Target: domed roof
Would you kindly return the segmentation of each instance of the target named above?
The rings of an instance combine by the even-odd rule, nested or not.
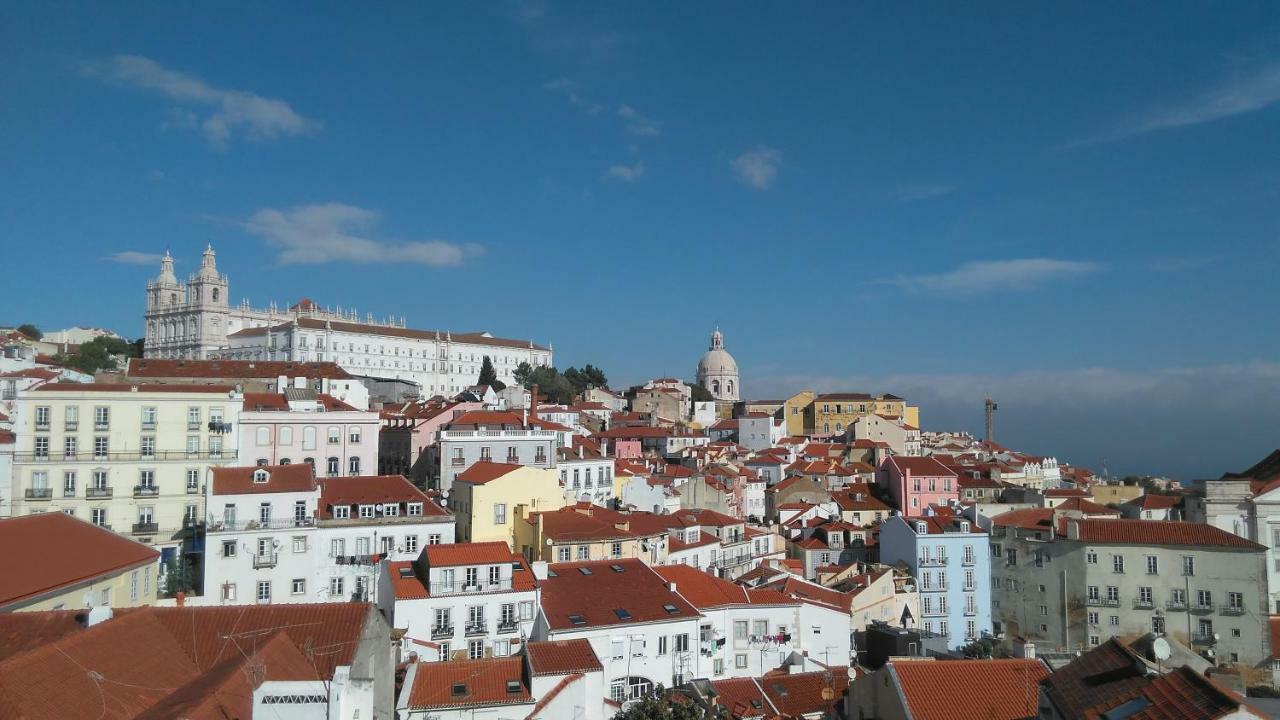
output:
[[[736,362],[731,354],[723,348],[723,334],[717,329],[712,335],[710,348],[701,358],[698,365],[698,376],[710,375],[739,374]]]

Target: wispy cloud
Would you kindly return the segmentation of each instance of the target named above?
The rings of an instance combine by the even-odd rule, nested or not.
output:
[[[1102,367],[998,373],[890,374],[878,375],[803,375],[758,373],[752,379],[752,392],[767,397],[783,397],[802,389],[890,392],[908,398],[910,404],[921,407],[921,425],[928,430],[951,429],[982,432],[983,398],[989,394],[1000,403],[996,418],[996,438],[1000,443],[1035,454],[1052,455],[1099,471],[1104,458],[1113,473],[1169,473],[1182,478],[1207,477],[1248,467],[1275,447],[1273,429],[1280,420],[1280,406],[1256,400],[1280,394],[1280,363],[1261,362],[1197,367],[1159,367],[1137,370]],[[1214,447],[1214,453],[1203,453],[1203,447]]]
[[[901,187],[892,193],[895,200],[905,203],[920,202],[929,200],[948,195],[954,192],[954,186],[947,184],[920,184]]]
[[[775,182],[779,167],[782,163],[783,155],[780,150],[763,145],[758,145],[753,149],[742,154],[732,160],[731,165],[734,176],[741,182],[751,187],[762,190],[770,188]]]
[[[340,203],[329,203],[280,209],[262,209],[253,214],[243,225],[247,231],[266,240],[268,244],[278,250],[278,261],[282,264],[318,264],[332,262],[371,263],[407,263],[441,267],[461,265],[465,260],[484,253],[483,247],[475,244],[458,244],[440,240],[393,242],[371,239],[368,235],[380,219],[378,212]]]
[[[604,176],[608,179],[629,183],[639,179],[645,173],[645,167],[643,161],[638,161],[631,165],[622,164],[610,166]]]
[[[640,113],[629,105],[621,105],[617,112],[618,116],[624,120],[627,132],[634,135],[643,136],[655,136],[661,133],[661,123]]]
[[[1280,102],[1280,60],[1270,59],[1265,62],[1237,71],[1217,84],[1188,99],[1168,104],[1139,115],[1133,120],[1110,132],[1070,143],[1063,147],[1068,149],[1101,144],[1155,131],[1199,125],[1242,114],[1258,111]]]
[[[175,115],[181,122],[195,127],[216,147],[225,148],[235,134],[242,133],[251,140],[265,140],[309,132],[319,127],[319,123],[304,117],[283,100],[264,97],[246,91],[217,88],[192,75],[168,69],[151,59],[134,55],[118,55],[84,65],[85,74],[112,83],[158,93],[181,105]]]
[[[967,262],[946,273],[897,276],[888,281],[907,290],[961,296],[1008,290],[1028,291],[1050,283],[1095,273],[1103,268],[1099,263],[1043,258]]]
[[[580,109],[587,114],[593,116],[598,114],[603,110],[604,106],[584,96],[579,92],[577,83],[567,78],[557,78],[543,85],[544,89],[563,95],[572,106]]]
[[[127,250],[117,252],[107,256],[104,259],[109,261],[124,264],[139,265],[153,265],[158,263],[162,260],[162,255],[153,253],[146,253],[137,251]]]

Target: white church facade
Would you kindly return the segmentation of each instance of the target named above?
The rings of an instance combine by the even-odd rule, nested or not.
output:
[[[370,315],[362,321],[355,312],[322,308],[306,299],[284,310],[272,303],[267,309],[252,309],[247,300],[230,305],[228,276],[218,273],[214,250],[210,247],[203,252],[201,266],[184,284],[174,274],[172,257],[166,251],[159,275],[147,285],[145,358],[160,358],[333,361],[354,375],[414,382],[425,395],[456,393],[476,383],[484,357],[489,356],[500,381],[514,383],[513,371],[521,364],[552,366],[554,348],[529,341],[494,337],[488,333],[457,333],[409,329],[402,318],[377,321]]]

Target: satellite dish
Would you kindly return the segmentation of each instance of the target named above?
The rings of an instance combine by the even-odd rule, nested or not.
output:
[[[94,593],[91,591],[85,593],[83,597],[84,607],[89,608],[94,607]]]
[[[547,539],[546,537],[545,543],[548,547],[552,546],[554,544],[553,539],[548,537]]]
[[[1167,640],[1161,636],[1153,640],[1152,649],[1156,659],[1162,662],[1168,660],[1171,655],[1171,648]]]

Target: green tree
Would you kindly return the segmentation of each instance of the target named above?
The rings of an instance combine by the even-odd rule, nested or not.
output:
[[[113,356],[136,357],[140,348],[137,344],[113,337],[97,337],[81,345],[77,352],[67,355],[61,355],[58,359],[66,367],[90,374],[103,370],[112,370],[119,369]]]
[[[672,697],[659,686],[655,693],[632,703],[623,711],[613,716],[613,720],[704,720],[720,716],[710,714],[691,701],[673,701]]]
[[[703,385],[696,383],[690,383],[691,391],[691,400],[694,402],[709,402],[714,400],[714,398],[708,390]]]
[[[165,565],[165,572],[163,576],[163,587],[159,588],[164,597],[175,597],[178,592],[190,593],[195,588],[195,573],[190,561],[180,557],[175,553]]]
[[[34,325],[29,323],[24,323],[15,329],[21,334],[32,340],[41,340],[43,336],[42,331]]]
[[[496,391],[500,391],[506,388],[505,384],[497,378],[496,371],[489,356],[484,356],[477,384],[490,386]]]

